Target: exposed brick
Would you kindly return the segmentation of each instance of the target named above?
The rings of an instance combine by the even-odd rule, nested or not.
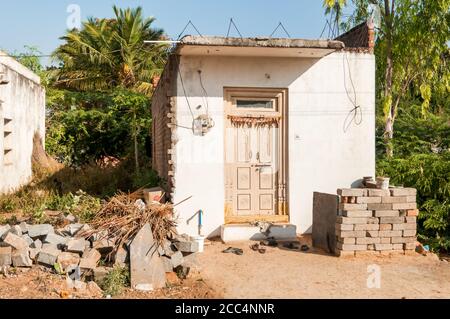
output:
[[[417,197],[415,196],[406,196],[407,201],[408,203],[412,203],[417,201]]]
[[[392,210],[393,204],[388,203],[382,204],[383,203],[379,203],[377,204],[367,204],[367,209],[370,210]]]
[[[404,245],[404,249],[407,250],[415,250],[416,246],[415,242],[413,243],[405,243]]]
[[[414,203],[396,203],[392,204],[392,209],[397,210],[408,210],[417,209],[417,205],[414,201]]]
[[[342,212],[342,216],[347,217],[360,217],[365,218],[372,217],[372,211],[363,210],[361,211],[344,211]]]
[[[379,218],[373,217],[367,219],[367,224],[379,224],[380,221]]]
[[[415,210],[407,210],[407,216],[410,217],[418,216],[419,212],[417,209],[413,209]]]
[[[417,223],[417,218],[415,217],[411,217],[411,216],[409,217],[405,217],[406,223]]]
[[[364,196],[365,192],[365,190],[363,189],[338,189],[337,192],[338,195],[343,196],[356,196],[354,197],[360,196]]]
[[[398,214],[400,214],[398,210],[378,210],[374,212],[374,216],[377,217],[397,217],[401,216]]]
[[[366,237],[364,238],[357,238],[356,240],[356,244],[361,245],[378,244],[380,243],[380,238],[378,237]]]
[[[403,237],[412,237],[417,235],[417,231],[415,230],[403,230]]]
[[[392,244],[375,244],[375,250],[380,251],[392,250]]]
[[[365,231],[337,231],[336,234],[336,236],[343,238],[352,238],[361,237],[365,237],[366,233]]]
[[[355,225],[354,228],[355,231],[366,230],[375,231],[379,230],[379,224],[362,224],[358,225]]]
[[[349,257],[350,257],[350,258],[355,256],[355,251],[345,251],[338,249],[336,249],[335,254],[336,256],[344,258]]]
[[[416,196],[417,194],[417,190],[413,188],[393,188],[391,189],[390,190],[391,196]]]
[[[337,244],[337,248],[344,251],[356,251],[367,250],[367,245],[352,245],[342,244],[338,242]]]
[[[416,230],[417,228],[417,224],[410,223],[408,224],[405,223],[401,224],[393,224],[393,228],[394,232],[396,230]]]
[[[349,211],[351,210],[356,211],[367,210],[367,204],[354,204],[344,203],[340,203],[339,205],[339,209],[343,211]]]
[[[394,196],[384,196],[386,197],[381,197],[382,199],[381,203],[407,203],[407,197],[405,196],[396,197]]]
[[[403,252],[403,243],[393,243],[392,248],[393,250],[400,251],[400,249],[402,254]]]
[[[416,239],[415,237],[392,237],[391,240],[392,243],[395,244],[411,243],[415,243]]]
[[[398,224],[406,222],[404,217],[381,217],[380,219],[380,223],[383,224]]]
[[[354,225],[352,224],[336,224],[335,226],[335,230],[338,231],[353,231],[354,229]]]
[[[379,237],[401,237],[402,235],[402,231],[400,230],[396,230],[398,231],[380,231],[379,233]]]
[[[368,196],[371,197],[375,197],[390,196],[390,192],[389,190],[375,189],[368,189]]]
[[[387,231],[392,230],[393,226],[392,224],[380,224],[379,229],[381,231]]]
[[[338,237],[338,242],[342,243],[343,244],[356,244],[356,238],[350,238],[352,237],[346,238],[344,238],[340,237],[339,239]]]
[[[366,234],[367,237],[375,238],[379,237],[379,231],[367,231]]]
[[[380,243],[383,244],[390,244],[391,242],[391,238],[389,237],[385,237],[381,238],[380,236]]]
[[[367,218],[352,218],[339,216],[338,218],[337,216],[337,223],[342,224],[366,224],[368,220]]]
[[[356,203],[362,203],[360,204],[369,203],[381,203],[381,201],[382,197],[357,197]]]

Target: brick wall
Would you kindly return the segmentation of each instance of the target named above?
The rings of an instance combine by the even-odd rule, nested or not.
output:
[[[375,36],[374,27],[373,23],[369,22],[364,22],[345,33],[335,39],[336,40],[344,42],[346,49],[352,48],[355,49],[361,49],[365,48],[372,52],[374,48],[375,42]]]
[[[171,55],[166,65],[153,96],[151,108],[152,118],[152,165],[159,175],[166,183],[166,190],[170,193],[173,186],[173,182],[171,178],[171,174],[173,167],[172,154],[172,128],[171,123],[175,113],[175,106],[176,86],[178,67],[178,59],[175,55]]]
[[[339,209],[336,224],[336,252],[338,256],[365,254],[377,254],[397,252],[404,253],[415,250],[416,234],[417,225],[416,220],[418,214],[416,202],[416,189],[410,188],[392,188],[388,190],[374,189],[338,189]]]

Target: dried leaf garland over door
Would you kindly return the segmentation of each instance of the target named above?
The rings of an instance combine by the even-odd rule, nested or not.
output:
[[[228,115],[228,119],[230,119],[231,123],[236,126],[239,127],[245,126],[250,127],[260,127],[269,125],[272,126],[276,126],[279,124],[281,117],[279,116],[264,116],[258,117],[244,116],[240,116]]]

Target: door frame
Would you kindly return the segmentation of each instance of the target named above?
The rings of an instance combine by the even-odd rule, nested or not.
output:
[[[290,218],[288,200],[288,142],[288,88],[237,87],[224,87],[224,182],[224,191],[225,195],[224,216],[225,224],[235,224],[262,221],[278,223],[288,223]],[[227,145],[227,128],[230,127],[230,120],[228,116],[233,108],[232,104],[235,97],[250,98],[274,98],[278,99],[279,115],[281,118],[279,122],[279,150],[278,154],[279,158],[278,162],[280,166],[278,175],[277,206],[277,215],[262,215],[240,216],[233,215],[232,197],[233,195],[232,187],[227,184],[227,162],[225,149]]]

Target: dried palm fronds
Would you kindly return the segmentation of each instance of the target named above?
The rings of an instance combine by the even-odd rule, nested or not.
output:
[[[173,216],[173,206],[170,204],[161,204],[157,203],[148,205],[141,207],[136,204],[136,197],[132,194],[130,195],[121,193],[111,198],[109,202],[105,204],[95,216],[91,224],[92,230],[79,234],[86,238],[96,234],[101,239],[115,239],[115,247],[113,254],[117,251],[117,249],[134,237],[146,223],[150,224],[156,244],[161,245],[166,238],[170,238],[176,235],[176,222]]]
[[[238,116],[228,115],[228,119],[230,119],[232,124],[239,127],[245,126],[250,127],[259,127],[268,125],[271,126],[275,126],[279,124],[280,118],[279,116],[263,116],[259,117],[243,116]]]

